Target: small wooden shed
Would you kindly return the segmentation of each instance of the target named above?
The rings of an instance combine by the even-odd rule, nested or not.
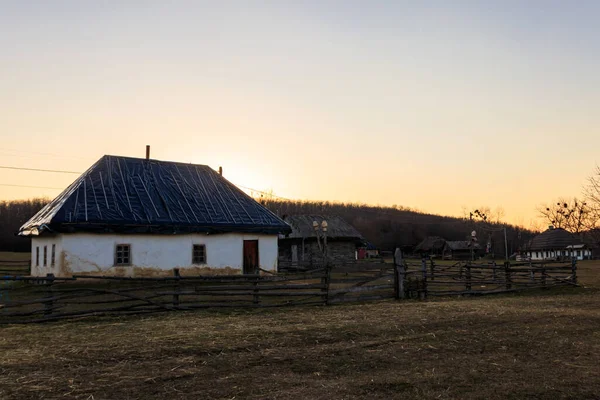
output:
[[[328,258],[331,262],[338,263],[355,262],[357,249],[364,243],[364,238],[354,227],[338,216],[308,215],[284,216],[284,221],[291,227],[292,232],[286,235],[279,235],[279,265],[320,265],[323,261],[323,253],[318,244],[317,235],[318,233],[323,244],[323,231],[316,232],[313,225],[315,221],[320,228],[323,221],[327,221],[327,248]]]

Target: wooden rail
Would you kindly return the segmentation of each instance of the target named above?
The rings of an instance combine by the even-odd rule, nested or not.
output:
[[[420,297],[447,295],[477,295],[506,293],[537,288],[546,289],[557,286],[577,286],[577,268],[575,260],[568,262],[519,263],[513,264],[506,262],[501,264],[494,262],[489,263],[459,262],[449,265],[437,264],[433,261],[423,260],[420,264],[403,262],[397,266],[399,277],[397,281],[403,278],[403,282],[397,282],[397,298],[411,297],[411,291],[416,293],[412,297]]]
[[[0,260],[0,276],[18,276],[29,275],[30,271],[30,261],[26,260]]]
[[[292,306],[321,305],[389,299],[425,299],[430,296],[498,294],[562,286],[577,286],[577,267],[575,262],[533,263],[482,263],[460,262],[452,264],[436,263],[432,261],[409,262],[400,259],[393,263],[353,263],[291,273],[273,273],[258,275],[181,276],[176,268],[170,277],[130,277],[75,275],[71,278],[18,276],[0,276],[0,324],[51,321],[61,319],[100,315],[128,314],[213,308],[262,308]]]

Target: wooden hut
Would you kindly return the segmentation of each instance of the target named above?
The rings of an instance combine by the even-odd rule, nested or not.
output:
[[[446,241],[443,252],[443,258],[445,259],[464,260],[471,259],[472,256],[477,257],[481,249],[479,244],[475,242],[468,240],[463,240],[461,241]]]
[[[279,265],[311,265],[315,266],[322,265],[324,260],[322,247],[324,243],[324,233],[320,227],[323,221],[327,221],[327,251],[329,262],[338,263],[355,262],[357,249],[365,241],[360,233],[351,225],[338,216],[306,215],[284,216],[284,221],[291,227],[292,232],[286,235],[280,235],[279,242]],[[315,230],[314,225],[315,221],[319,229]]]
[[[438,257],[442,255],[446,241],[444,238],[437,236],[429,236],[421,242],[415,247],[414,252],[422,257]]]

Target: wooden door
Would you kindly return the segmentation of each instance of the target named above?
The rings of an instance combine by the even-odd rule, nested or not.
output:
[[[243,274],[257,274],[259,270],[259,261],[258,244],[258,240],[244,240],[243,245]]]

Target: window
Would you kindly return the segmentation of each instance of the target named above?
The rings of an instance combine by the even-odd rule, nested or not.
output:
[[[131,253],[129,244],[116,244],[115,259],[115,266],[122,266],[131,265]]]
[[[51,266],[55,266],[55,244],[52,244],[51,257]]]
[[[39,266],[39,247],[40,246],[36,247],[36,263],[35,261],[36,266]]]
[[[192,264],[206,264],[206,249],[205,245],[193,245]]]
[[[43,265],[44,267],[47,266],[47,246],[44,246],[43,251]]]
[[[535,255],[536,258],[539,258],[539,252],[536,252]]]
[[[549,255],[548,251],[546,251],[545,256],[547,259],[549,256]]]
[[[581,256],[581,250],[577,250],[577,255],[578,257]]]

